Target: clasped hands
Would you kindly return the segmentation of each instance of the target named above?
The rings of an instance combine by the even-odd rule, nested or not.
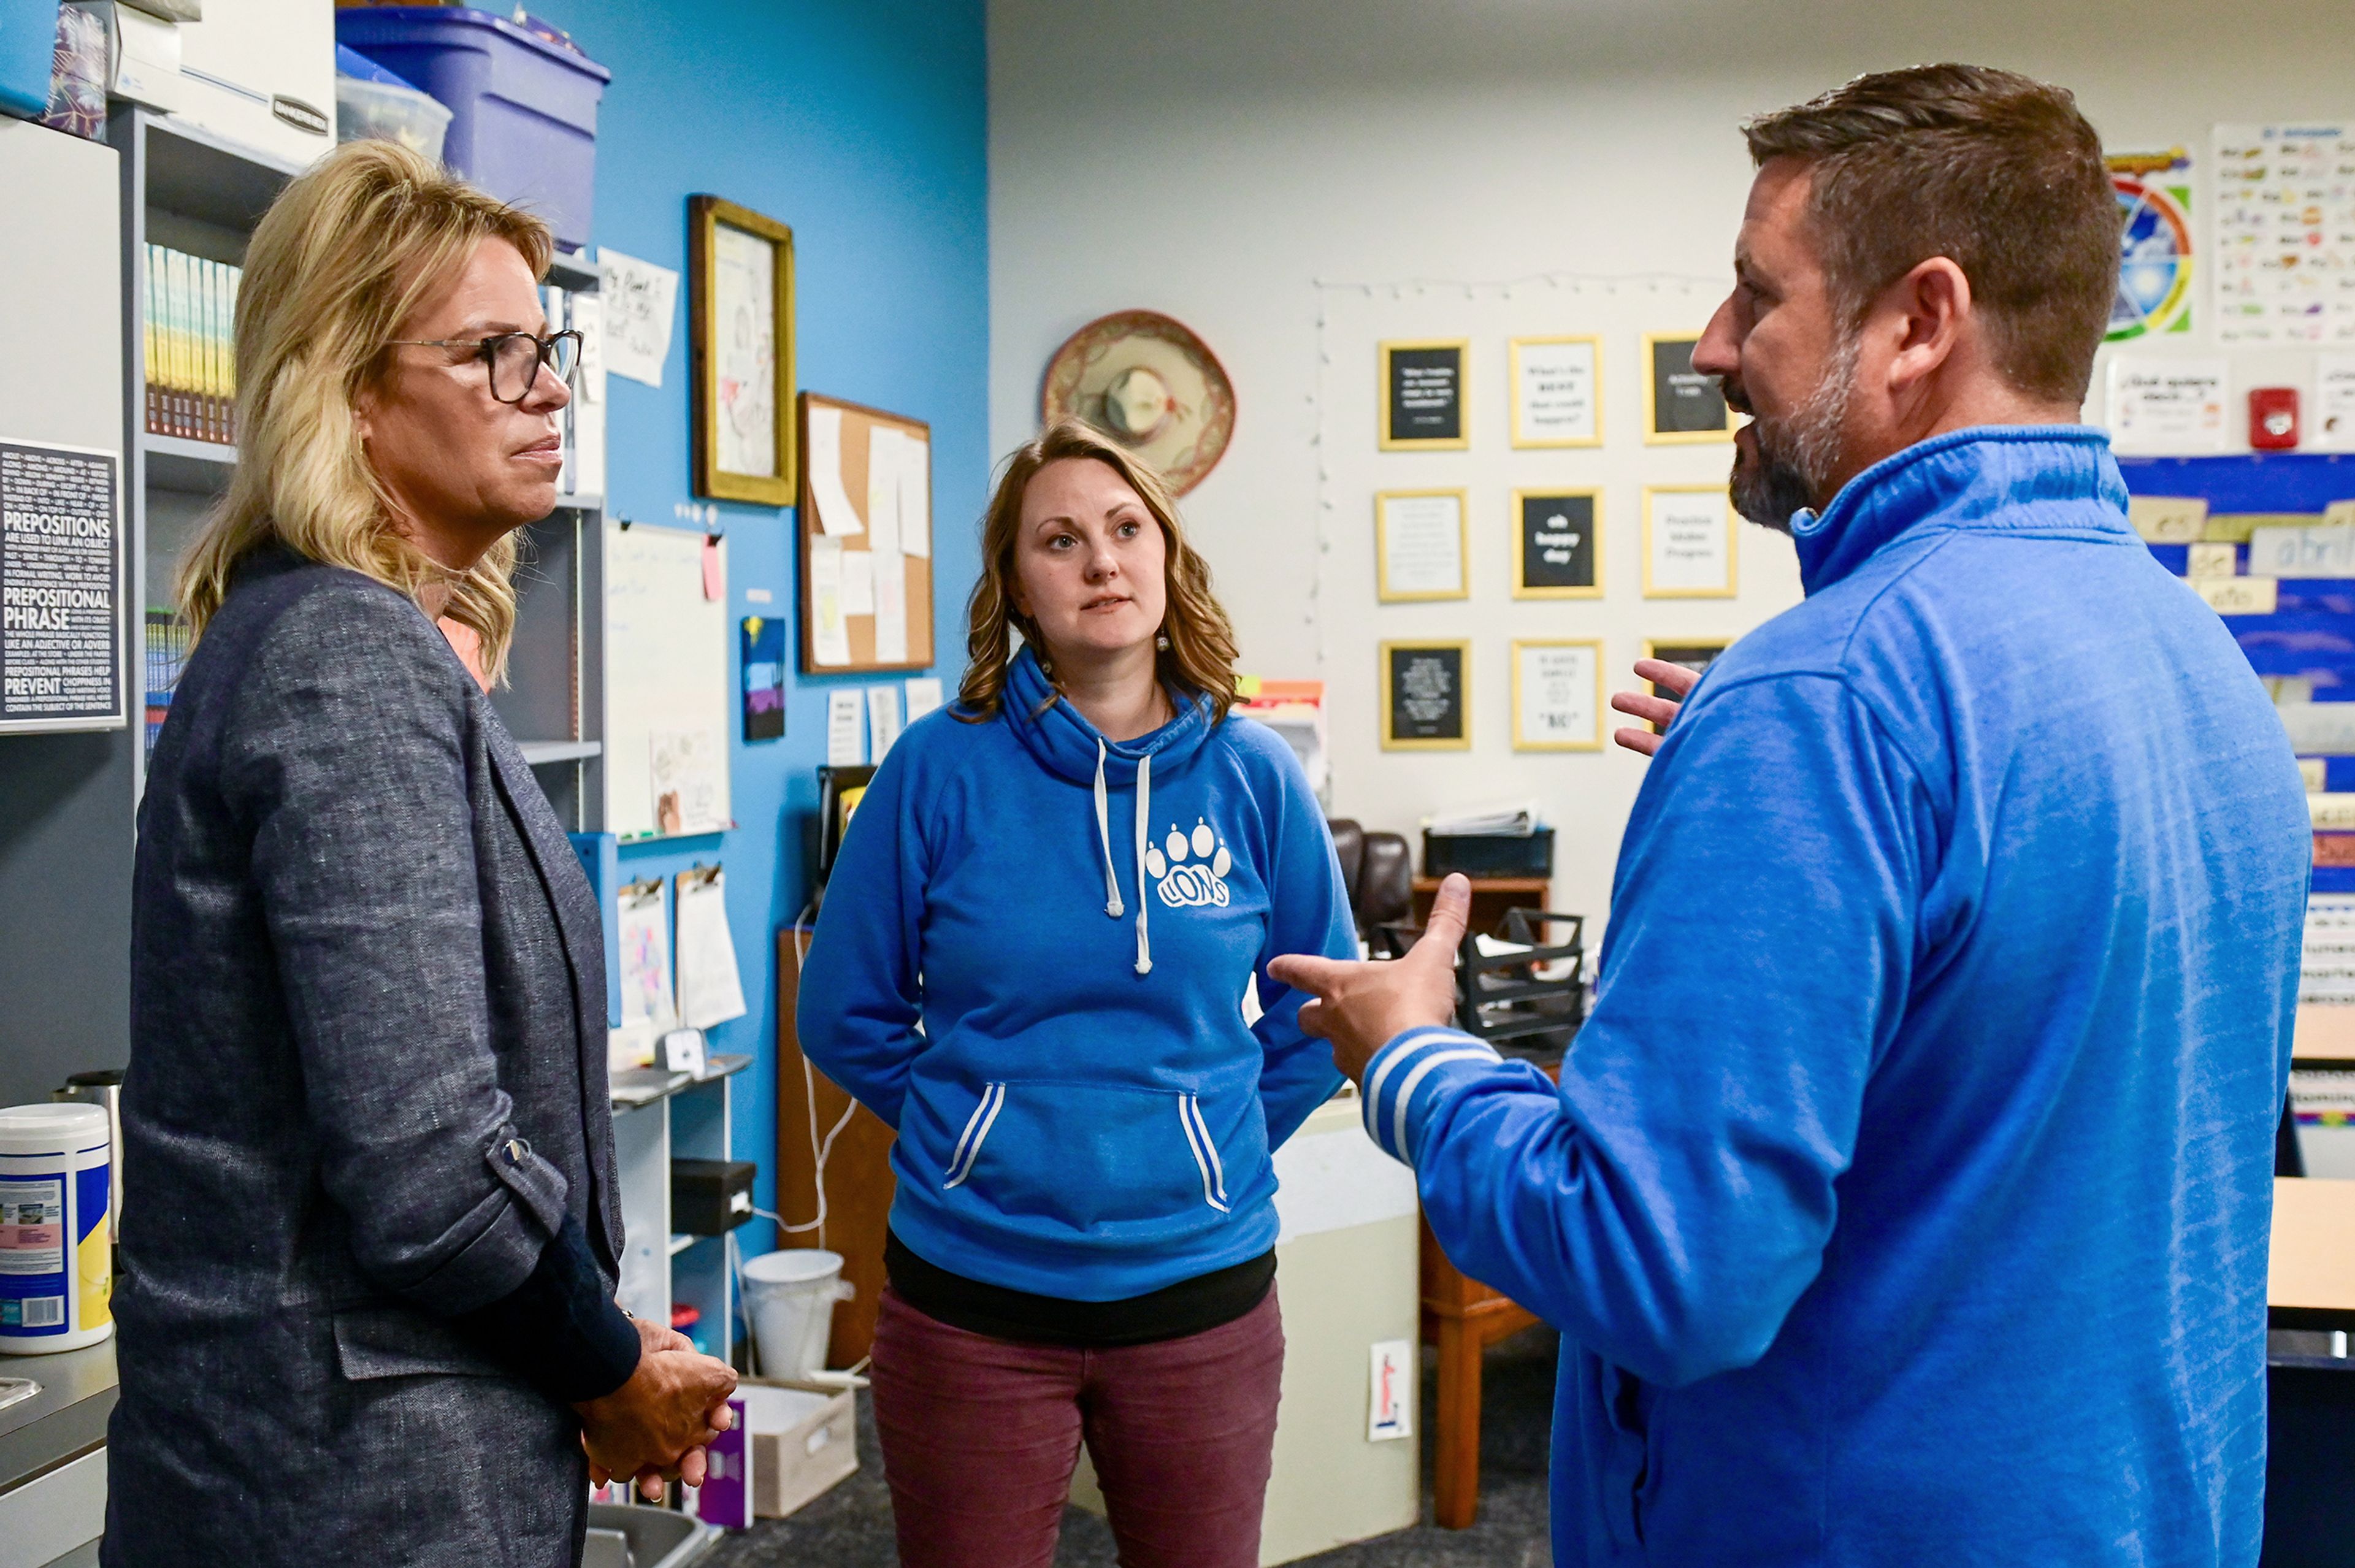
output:
[[[1412,1028],[1450,1025],[1455,1015],[1455,965],[1468,921],[1470,887],[1465,877],[1455,873],[1443,880],[1423,934],[1404,956],[1391,961],[1349,962],[1306,955],[1285,955],[1271,961],[1268,973],[1278,982],[1313,995],[1298,1015],[1303,1031],[1331,1041],[1337,1064],[1352,1081],[1360,1081],[1370,1060],[1390,1040]],[[1648,658],[1633,667],[1636,677],[1673,694],[1677,700],[1646,693],[1624,692],[1613,696],[1613,709],[1666,728],[1699,677],[1694,670]],[[1614,732],[1620,746],[1648,757],[1663,738],[1650,730],[1629,727]]]
[[[670,1479],[700,1487],[706,1475],[706,1446],[733,1426],[734,1413],[726,1403],[737,1385],[737,1374],[723,1362],[698,1352],[684,1335],[645,1320],[636,1320],[642,1358],[628,1381],[611,1394],[576,1405],[593,1484],[602,1485],[614,1477],[631,1477],[648,1500],[658,1500]]]

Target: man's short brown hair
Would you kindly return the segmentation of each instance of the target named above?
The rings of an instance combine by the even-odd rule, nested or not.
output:
[[[2116,293],[2122,222],[2097,134],[2068,91],[2012,72],[1961,64],[1941,64],[1866,75],[1808,102],[1763,116],[1743,128],[1755,164],[1786,156],[1806,162],[1813,176],[1807,206],[1836,310],[1854,325],[1883,290],[1925,259],[1945,255],[1962,268],[1987,328],[1998,368],[2019,390],[2058,400],[2083,401]]]

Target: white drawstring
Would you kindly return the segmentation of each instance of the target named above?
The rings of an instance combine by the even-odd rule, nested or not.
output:
[[[1108,917],[1118,918],[1124,912],[1109,845],[1109,826],[1108,799],[1105,774],[1106,746],[1099,737],[1098,760],[1093,788],[1095,814],[1106,872],[1107,898],[1105,912]],[[1142,897],[1143,883],[1140,878],[1140,892]]]
[[[1135,847],[1137,874],[1140,894],[1136,921],[1137,955],[1135,969],[1139,976],[1148,975],[1152,969],[1147,917],[1151,900],[1146,893],[1146,860],[1149,846],[1149,787],[1151,758],[1149,753],[1139,759],[1136,784]]]

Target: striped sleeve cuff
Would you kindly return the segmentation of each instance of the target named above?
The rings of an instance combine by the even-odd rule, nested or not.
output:
[[[1459,1030],[1438,1026],[1408,1029],[1384,1046],[1370,1061],[1363,1082],[1362,1114],[1367,1133],[1383,1151],[1412,1168],[1412,1135],[1449,1086],[1484,1074],[1502,1061],[1496,1050]]]

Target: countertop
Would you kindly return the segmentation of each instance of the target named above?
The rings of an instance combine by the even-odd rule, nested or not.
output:
[[[117,1397],[116,1348],[112,1337],[101,1343],[73,1351],[39,1356],[0,1356],[0,1376],[31,1378],[41,1385],[39,1393],[0,1410],[0,1492],[13,1488],[31,1477],[104,1440],[107,1424]]]

